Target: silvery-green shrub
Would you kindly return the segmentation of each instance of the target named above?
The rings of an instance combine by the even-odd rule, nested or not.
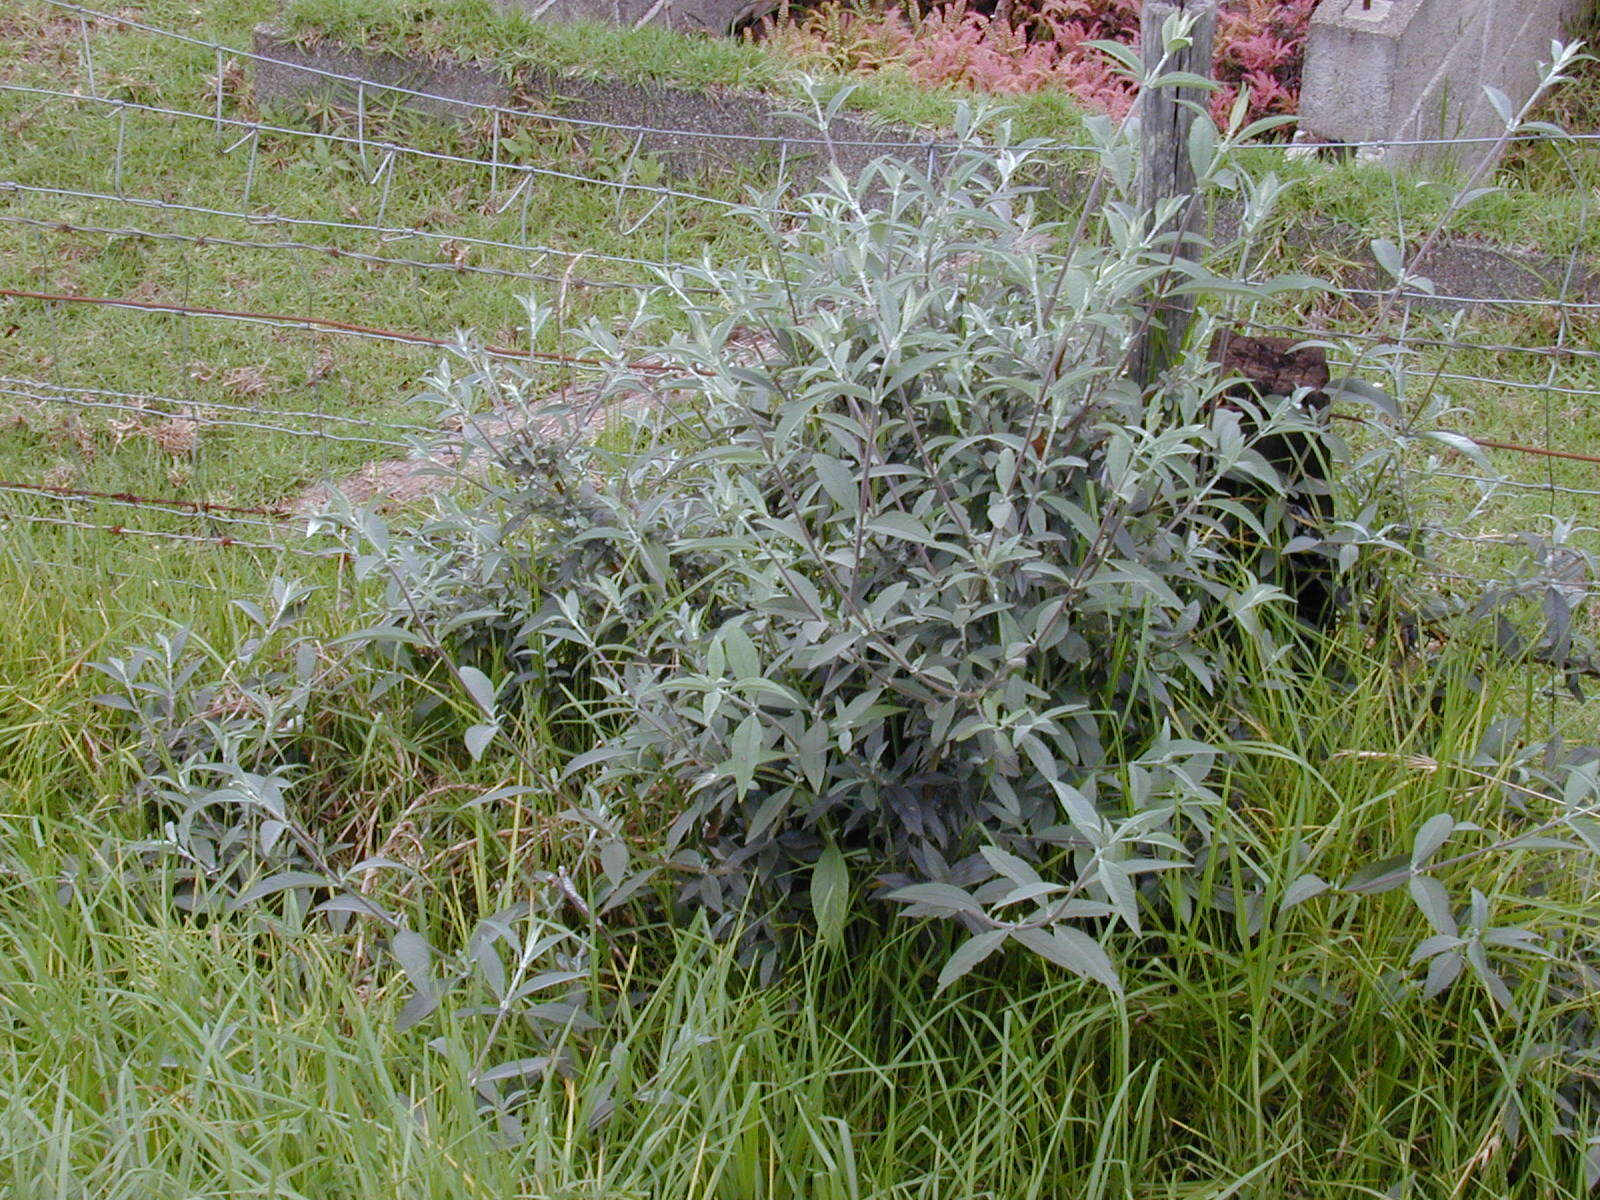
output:
[[[1373,531],[1307,520],[1307,480],[1283,473],[1260,449],[1264,439],[1301,432],[1326,447],[1332,479],[1369,480],[1298,396],[1223,401],[1227,380],[1201,351],[1231,308],[1310,281],[1239,282],[1179,254],[1170,227],[1178,207],[1143,215],[1114,195],[1127,180],[1127,145],[1102,126],[1112,196],[1075,233],[1043,219],[1034,150],[963,120],[965,147],[927,169],[887,160],[785,208],[751,207],[771,252],[759,261],[676,271],[663,289],[688,326],[661,346],[627,349],[611,330],[592,329],[587,355],[627,361],[586,404],[610,406],[612,429],[601,439],[474,438],[472,412],[486,390],[526,403],[514,377],[492,369],[436,380],[433,395],[459,408],[467,435],[502,468],[483,500],[448,514],[417,539],[396,594],[397,615],[428,613],[503,680],[580,702],[592,736],[571,761],[591,812],[616,814],[642,797],[667,810],[654,863],[687,880],[682,895],[767,944],[788,916],[810,909],[833,935],[850,887],[885,886],[913,912],[956,915],[978,934],[957,967],[1012,939],[1114,986],[1113,971],[1078,921],[1140,923],[1139,887],[1205,841],[1215,749],[1186,735],[1194,706],[1225,703],[1240,641],[1263,671],[1293,673],[1295,613],[1282,586],[1288,563],[1317,563],[1333,573]],[[1191,295],[1202,312],[1188,349],[1153,387],[1135,385],[1124,368],[1156,287]],[[1228,166],[1229,139],[1192,147],[1202,179],[1243,196],[1246,234],[1261,222],[1278,187]],[[529,418],[581,426],[573,400],[559,398]]]

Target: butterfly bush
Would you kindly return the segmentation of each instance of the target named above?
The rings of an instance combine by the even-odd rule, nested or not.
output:
[[[825,0],[799,17],[767,24],[764,37],[809,65],[869,71],[896,64],[921,81],[995,93],[1026,93],[1061,87],[1098,110],[1120,117],[1130,107],[1136,87],[1089,44],[1099,39],[1139,44],[1140,0],[1012,0],[987,7],[960,0],[937,4],[927,10],[868,10],[841,0]],[[1249,94],[1251,119],[1297,113],[1305,37],[1315,0],[1228,0],[1221,13],[1216,38],[1215,73],[1222,87],[1212,102],[1220,123],[1243,87]]]

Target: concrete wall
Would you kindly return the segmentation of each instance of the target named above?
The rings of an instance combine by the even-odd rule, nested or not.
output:
[[[1482,89],[1488,83],[1504,91],[1519,108],[1539,80],[1538,62],[1550,62],[1550,40],[1563,36],[1567,25],[1590,12],[1594,0],[1323,0],[1312,19],[1301,99],[1301,129],[1315,139],[1345,142],[1496,137],[1505,125]],[[1470,169],[1490,150],[1487,145],[1461,147],[1404,146],[1391,148],[1384,156],[1393,162],[1454,163]]]

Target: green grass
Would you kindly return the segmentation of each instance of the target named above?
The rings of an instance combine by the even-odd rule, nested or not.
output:
[[[55,879],[66,854],[116,864],[115,833],[139,829],[139,815],[118,806],[131,774],[108,720],[83,707],[94,682],[78,663],[112,649],[126,632],[83,645],[84,614],[62,611],[48,583],[19,598],[17,637],[0,649],[0,978],[0,1180],[18,1197],[606,1197],[942,1200],[950,1196],[1171,1198],[1411,1196],[1550,1197],[1583,1195],[1576,1154],[1555,1133],[1554,1091],[1572,1078],[1549,1054],[1563,1021],[1592,1007],[1542,998],[1544,966],[1526,962],[1516,991],[1522,1017],[1499,1014],[1469,975],[1436,1002],[1399,988],[1407,953],[1430,931],[1402,891],[1371,897],[1329,894],[1280,910],[1281,887],[1303,870],[1335,878],[1404,846],[1424,818],[1443,810],[1495,834],[1519,828],[1496,788],[1441,764],[1469,761],[1492,715],[1526,705],[1509,674],[1480,679],[1481,653],[1462,645],[1397,680],[1392,662],[1374,656],[1356,679],[1250,696],[1219,832],[1267,882],[1258,920],[1208,903],[1249,880],[1200,872],[1192,910],[1154,915],[1144,935],[1109,939],[1129,981],[1123,999],[1020,958],[993,961],[940,997],[931,984],[951,938],[903,923],[858,922],[839,951],[811,949],[785,981],[761,988],[696,931],[613,928],[619,940],[589,968],[593,996],[617,1006],[604,1030],[571,1043],[568,1073],[546,1077],[519,1112],[521,1138],[508,1145],[461,1081],[481,1044],[483,1024],[449,1009],[407,1033],[392,1023],[406,987],[369,934],[288,933],[249,914],[198,922],[149,900],[148,883],[111,877],[58,902]],[[517,895],[528,870],[557,860],[543,837],[513,855],[448,792],[417,796],[428,770],[398,738],[345,743],[344,783],[324,800],[373,805],[373,840],[456,850],[442,890],[392,897],[444,946],[462,934],[471,908]],[[1497,918],[1535,928],[1563,953],[1581,953],[1597,888],[1592,870],[1566,855],[1538,893],[1528,887],[1550,860],[1530,851],[1497,854],[1443,874],[1454,894],[1478,886],[1497,900]],[[102,620],[146,620],[138,596],[108,601]],[[412,791],[375,797],[367,780],[409,779]],[[499,1049],[508,1056],[539,1049],[512,1029]],[[222,639],[232,618],[220,605],[203,621]]]
[[[384,0],[371,4],[335,0],[295,0],[282,10],[281,26],[291,37],[423,55],[442,55],[500,66],[509,74],[530,65],[562,72],[623,78],[632,81],[669,81],[693,88],[730,87],[758,90],[776,82],[782,73],[772,58],[753,45],[730,39],[680,36],[660,28],[615,29],[588,22],[559,23],[534,21],[518,8],[501,8],[486,0]],[[597,42],[606,46],[605,55],[596,55]]]
[[[1561,269],[1575,252],[1578,257],[1577,280],[1585,289],[1589,265],[1600,252],[1594,217],[1596,187],[1600,185],[1600,144],[1592,140],[1562,141],[1530,136],[1513,142],[1499,161],[1479,179],[1477,187],[1490,189],[1451,220],[1449,236],[1555,261],[1550,294],[1557,295]],[[1353,231],[1357,238],[1387,238],[1415,246],[1443,216],[1466,179],[1472,159],[1434,158],[1397,171],[1349,155],[1313,164],[1287,164],[1281,169],[1298,184],[1289,204],[1296,221],[1309,226],[1332,223]],[[1570,82],[1553,85],[1529,116],[1581,136],[1600,132],[1600,63],[1585,58],[1572,69]],[[1276,151],[1265,150],[1258,153],[1258,160]],[[1593,31],[1583,31],[1592,45]]]
[[[699,87],[710,85],[794,94],[794,71],[758,46],[701,38],[675,38],[658,31],[603,31],[587,26],[543,25],[477,0],[390,0],[376,5],[348,0],[301,0],[286,11],[285,23],[299,36],[497,63],[514,75],[526,64],[592,74],[596,38],[624,48],[614,75]],[[1443,216],[1463,178],[1461,170],[1439,165],[1401,173],[1360,162],[1285,162],[1278,147],[1246,155],[1255,168],[1275,170],[1289,182],[1280,225],[1290,236],[1272,240],[1262,270],[1300,269],[1338,281],[1355,278],[1367,268],[1365,242],[1383,236],[1414,248]],[[1430,390],[1458,409],[1461,429],[1494,440],[1583,452],[1600,443],[1595,405],[1596,363],[1544,357],[1492,350],[1452,350],[1447,354],[1423,349],[1415,355],[1411,396]],[[1600,147],[1591,142],[1568,145],[1518,144],[1482,182],[1494,187],[1451,221],[1450,237],[1533,253],[1557,297],[1568,260],[1576,255],[1575,285],[1587,290],[1588,264],[1600,251],[1600,223],[1593,220],[1595,188],[1600,187]],[[1458,338],[1488,346],[1588,347],[1595,325],[1588,313],[1566,313],[1567,331],[1549,308],[1480,310],[1471,316]],[[915,127],[938,128],[948,123],[961,90],[920,85],[892,69],[852,78],[851,107]],[[1063,92],[1001,97],[1019,134],[1069,142],[1082,138],[1081,109]],[[1599,75],[1589,62],[1579,64],[1576,80],[1553,91],[1533,116],[1583,133],[1595,129]],[[1546,493],[1525,490],[1497,495],[1476,532],[1491,533],[1537,521],[1552,509],[1572,511],[1572,504]],[[1593,486],[1589,463],[1541,460],[1494,452],[1495,466],[1519,478],[1575,489]],[[1368,328],[1370,313],[1349,305],[1289,308],[1263,317],[1299,328],[1360,331]],[[1478,500],[1472,484],[1423,474],[1440,507],[1472,506]],[[1444,466],[1471,474],[1470,463],[1446,459]],[[1428,380],[1439,369],[1468,379]],[[1429,336],[1426,316],[1412,330],[1414,336]],[[1477,562],[1494,562],[1497,552],[1479,550]]]

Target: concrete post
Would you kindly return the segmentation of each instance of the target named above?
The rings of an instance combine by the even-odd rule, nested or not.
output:
[[[1487,155],[1506,124],[1484,92],[1484,84],[1494,85],[1520,107],[1539,82],[1538,62],[1551,60],[1550,44],[1592,9],[1592,0],[1322,0],[1309,28],[1300,106],[1302,130],[1314,140],[1372,143],[1371,155],[1392,163],[1453,164],[1469,172]],[[1442,144],[1451,139],[1471,139],[1462,145]]]

